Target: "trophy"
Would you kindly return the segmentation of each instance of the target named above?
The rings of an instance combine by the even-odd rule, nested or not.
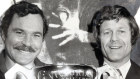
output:
[[[35,75],[37,79],[94,79],[96,75],[96,70],[89,66],[85,65],[47,65],[45,66],[36,68],[35,71]]]

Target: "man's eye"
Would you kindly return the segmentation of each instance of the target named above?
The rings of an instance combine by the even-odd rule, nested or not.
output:
[[[124,30],[120,30],[119,33],[125,33],[125,31]]]
[[[40,34],[36,34],[33,36],[37,37],[41,37],[41,35]]]
[[[22,34],[22,31],[16,31],[16,34]]]
[[[106,35],[110,34],[110,32],[104,32],[104,35]]]

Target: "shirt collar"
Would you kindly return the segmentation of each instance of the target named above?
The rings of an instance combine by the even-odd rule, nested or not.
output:
[[[118,68],[119,69],[121,73],[123,78],[125,79],[128,72],[130,68],[131,64],[130,60],[129,59],[126,63]],[[108,65],[105,61],[103,65]],[[113,68],[114,68],[114,67],[113,66]]]
[[[123,65],[119,67],[119,71],[120,70],[123,77],[125,79],[128,72],[130,68],[131,64],[130,60]]]

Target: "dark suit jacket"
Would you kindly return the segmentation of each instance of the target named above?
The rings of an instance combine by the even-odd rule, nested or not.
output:
[[[0,79],[5,79],[5,78],[4,74],[0,71]]]
[[[131,62],[131,66],[127,74],[126,79],[140,79],[140,68],[137,64],[132,61]]]

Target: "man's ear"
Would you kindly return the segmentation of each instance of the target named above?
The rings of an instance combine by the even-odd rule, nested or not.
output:
[[[3,31],[1,33],[1,37],[3,41],[4,43],[5,41],[5,39],[6,37]]]

